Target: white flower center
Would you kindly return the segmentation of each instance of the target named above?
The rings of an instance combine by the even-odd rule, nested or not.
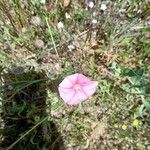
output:
[[[81,88],[79,84],[75,84],[74,87],[75,90],[80,90],[80,88]]]

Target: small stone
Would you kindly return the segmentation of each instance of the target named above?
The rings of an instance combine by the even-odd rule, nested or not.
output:
[[[21,29],[22,33],[24,33],[28,30],[24,27]]]
[[[105,11],[107,8],[108,7],[104,4],[102,4],[100,8],[101,10]]]
[[[66,11],[65,16],[66,17],[64,18],[69,19],[71,18],[70,13],[69,15]]]
[[[70,0],[64,0],[64,7],[65,7],[69,6],[70,2]]]
[[[75,46],[73,45],[68,45],[68,50],[71,51],[75,49]]]
[[[64,29],[64,24],[62,22],[58,22],[57,26],[60,31],[62,31],[63,27]]]
[[[65,112],[66,111],[60,111],[59,112],[55,112],[54,111],[53,116],[57,118],[62,118],[64,116]]]
[[[91,8],[95,7],[94,6],[94,3],[91,1],[90,1],[88,6]]]
[[[92,21],[93,24],[96,24],[97,22],[96,18],[95,20],[94,18]]]
[[[91,43],[91,48],[95,50],[99,48],[99,46],[96,40],[92,40]]]
[[[39,26],[41,25],[41,18],[38,16],[32,16],[30,22],[32,25]]]
[[[44,43],[43,40],[39,39],[36,39],[34,43],[35,47],[38,48],[43,48],[44,47]]]

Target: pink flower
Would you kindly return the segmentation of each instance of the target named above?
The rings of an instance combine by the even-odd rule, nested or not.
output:
[[[60,96],[64,101],[66,103],[70,105],[74,105],[78,104],[92,96],[95,93],[98,83],[97,81],[92,81],[85,76],[81,74],[77,73],[66,77],[59,85],[58,91],[59,89]]]

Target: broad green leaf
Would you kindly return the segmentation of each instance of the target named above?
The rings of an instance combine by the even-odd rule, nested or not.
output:
[[[144,100],[142,101],[145,107],[149,112],[150,114],[150,101],[146,100]]]
[[[133,69],[125,68],[122,73],[123,76],[127,76],[131,77],[138,76],[142,77],[144,73],[144,69],[142,68],[137,68]]]

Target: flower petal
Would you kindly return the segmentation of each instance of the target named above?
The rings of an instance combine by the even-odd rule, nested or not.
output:
[[[60,96],[62,99],[63,99],[65,103],[67,103],[72,99],[75,94],[75,91],[72,89],[67,88],[69,89],[65,89],[60,87],[58,88]]]
[[[99,82],[94,81],[91,81],[90,79],[83,75],[79,73],[77,73],[66,77],[59,85],[58,91],[59,89],[60,96],[64,101],[66,103],[70,105],[74,105],[78,104],[87,99],[95,93],[98,83]],[[76,86],[79,86],[79,88],[76,88]]]
[[[85,93],[87,97],[88,98],[94,94],[98,85],[98,82],[96,81],[91,81],[91,83],[87,85],[83,86],[82,85],[82,89]]]
[[[69,101],[66,103],[70,105],[74,105],[78,104],[87,99],[87,97],[85,93],[81,90],[77,90],[73,96],[70,101]]]
[[[86,85],[92,82],[92,81],[85,76],[81,74],[78,73],[77,80],[78,84],[82,85]]]
[[[77,79],[78,74],[74,74],[74,75],[67,76],[59,85],[59,87],[66,88],[72,88],[75,83]]]

